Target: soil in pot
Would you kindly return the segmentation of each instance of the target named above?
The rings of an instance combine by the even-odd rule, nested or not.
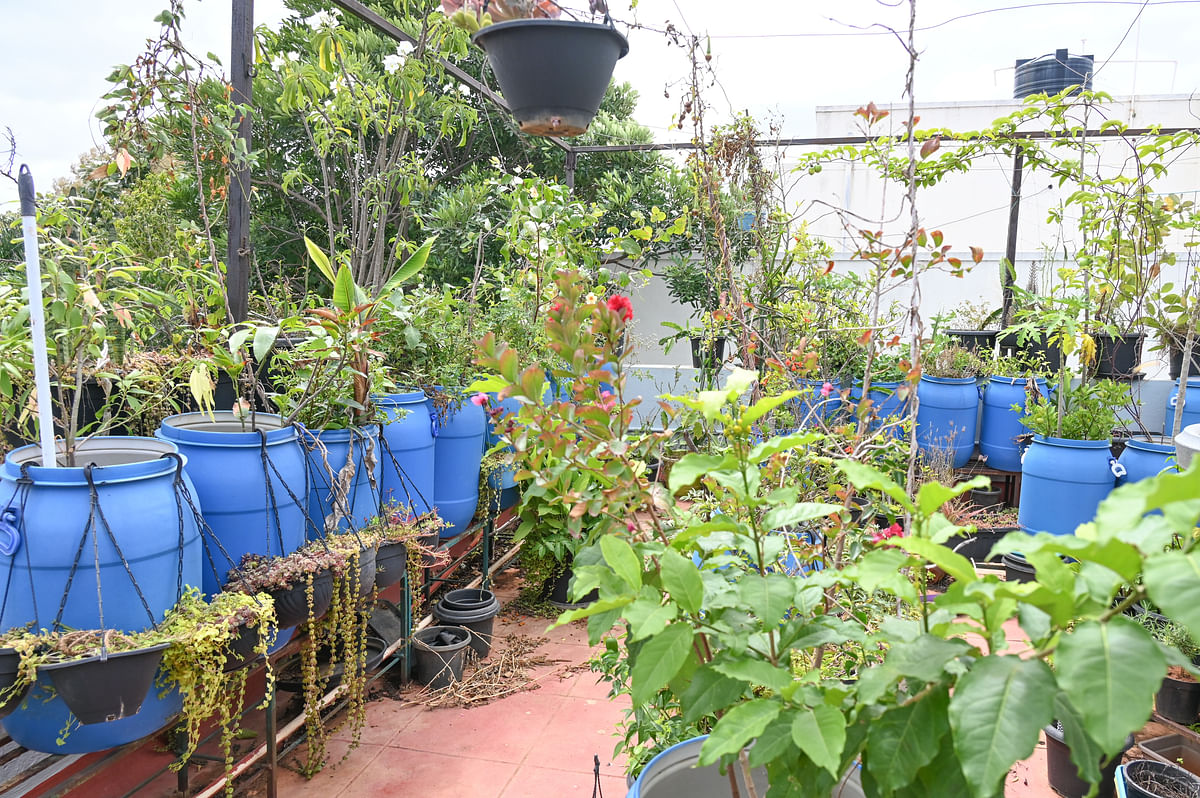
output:
[[[413,674],[414,680],[433,689],[440,689],[461,680],[466,651],[471,639],[471,632],[466,628],[454,626],[430,626],[413,634],[414,665]]]
[[[85,725],[119,720],[137,714],[152,685],[164,651],[169,644],[164,643],[151,647],[40,666],[39,671],[48,675],[57,693],[81,724]]]
[[[397,583],[403,579],[407,562],[407,549],[402,542],[382,543],[376,552],[375,561],[376,566],[375,577],[375,587],[381,590]]]
[[[1200,778],[1175,765],[1151,760],[1136,760],[1124,766],[1123,773],[1125,791],[1128,798],[1200,798]]]
[[[270,592],[275,604],[277,621],[280,628],[285,629],[307,622],[309,618],[306,583],[303,581],[288,588]],[[312,619],[317,620],[324,616],[331,604],[333,593],[332,574],[327,570],[313,576],[313,594]]]
[[[1184,669],[1178,666],[1171,666],[1156,696],[1155,703],[1155,711],[1163,717],[1176,722],[1187,725],[1195,722],[1200,711],[1200,684]]]

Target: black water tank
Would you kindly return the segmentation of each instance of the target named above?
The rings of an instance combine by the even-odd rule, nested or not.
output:
[[[1094,67],[1094,55],[1070,56],[1066,49],[1060,49],[1053,55],[1045,55],[1032,59],[1016,60],[1014,98],[1022,99],[1034,94],[1044,93],[1054,95],[1073,85],[1091,90]]]

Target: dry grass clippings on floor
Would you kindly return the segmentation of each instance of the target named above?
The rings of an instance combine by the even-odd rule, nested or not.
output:
[[[499,652],[493,651],[489,661],[477,662],[473,670],[457,682],[437,690],[424,689],[406,696],[409,701],[431,707],[468,707],[482,705],[525,690],[538,689],[537,681],[531,678],[528,672],[530,668],[563,662],[536,653],[537,649],[548,642],[548,638],[513,635],[505,638],[503,647]]]

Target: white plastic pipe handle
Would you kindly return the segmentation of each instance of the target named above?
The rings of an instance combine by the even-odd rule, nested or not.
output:
[[[1111,472],[1115,478],[1119,479],[1127,475],[1127,471],[1124,465],[1119,462],[1114,458],[1110,458],[1109,461]]]

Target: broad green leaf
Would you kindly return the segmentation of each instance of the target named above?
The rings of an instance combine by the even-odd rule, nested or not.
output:
[[[599,600],[580,608],[563,612],[549,628],[554,628],[565,625],[575,620],[612,611],[618,611],[631,603],[635,597],[631,595]]]
[[[755,738],[759,736],[781,711],[781,705],[778,701],[766,699],[756,699],[738,705],[727,711],[714,727],[702,746],[699,759],[699,765],[704,766],[714,763],[727,754],[736,754]]]
[[[949,718],[954,737],[954,746],[973,795],[986,798],[999,794],[1001,782],[1014,763],[1029,756],[1036,745],[1040,729],[1052,720],[1052,703],[1058,691],[1053,674],[1044,662],[1037,659],[1023,660],[1015,656],[991,656],[980,659],[958,682],[949,707]]]
[[[659,633],[678,616],[678,607],[673,602],[661,603],[661,598],[657,591],[647,587],[639,599],[626,607],[623,616],[629,624],[629,641],[636,641]]]
[[[953,577],[957,582],[966,583],[977,581],[978,577],[970,560],[947,547],[922,538],[906,537],[902,537],[891,540],[895,545],[940,567]]]
[[[890,709],[872,722],[868,731],[866,764],[875,780],[886,789],[894,790],[911,783],[917,771],[929,763],[938,751],[941,738],[946,732],[946,715],[947,693],[944,688],[937,688],[928,695],[907,705]]]
[[[306,251],[310,258],[332,286],[335,282],[335,275],[332,269],[329,258],[321,249],[306,236],[304,238]]]
[[[719,658],[711,663],[712,667],[719,672],[734,679],[739,679],[750,685],[763,686],[778,690],[782,689],[792,682],[791,672],[788,668],[775,666],[764,660],[745,658],[724,660]]]
[[[600,547],[605,560],[617,575],[636,592],[642,587],[641,559],[634,551],[628,542],[614,535],[607,535],[600,539]]]
[[[661,568],[662,586],[675,602],[687,612],[696,613],[700,612],[704,595],[703,583],[695,564],[672,549],[666,549],[658,555]]]
[[[1144,572],[1144,583],[1151,599],[1166,615],[1185,626],[1194,640],[1200,640],[1200,556],[1195,553],[1187,554],[1174,550],[1152,556],[1146,560]]]
[[[431,237],[426,240],[402,265],[388,280],[382,288],[382,296],[388,297],[404,283],[423,269],[426,264],[432,245],[437,237]]]
[[[821,705],[814,708],[802,707],[794,714],[791,730],[792,740],[812,761],[835,777],[839,776],[843,749],[846,737],[846,721],[841,712],[832,706]]]
[[[778,624],[792,607],[795,591],[794,580],[782,574],[774,573],[763,575],[753,572],[744,575],[739,584],[739,596],[744,606],[759,618],[764,628],[770,628]]]
[[[753,447],[747,458],[749,462],[757,464],[780,452],[803,446],[815,441],[820,437],[816,433],[806,432],[771,438]]]
[[[229,335],[228,344],[229,351],[236,356],[237,356],[248,338],[255,330],[250,327],[244,327],[235,331]]]
[[[1104,755],[1097,743],[1088,736],[1084,730],[1084,720],[1078,711],[1071,703],[1064,693],[1060,693],[1055,697],[1054,709],[1055,718],[1061,723],[1065,742],[1071,752],[1071,760],[1076,766],[1079,777],[1088,784],[1099,783],[1101,774],[1100,764]]]
[[[1187,472],[1175,474],[1165,474],[1152,479],[1128,483],[1115,489],[1098,507],[1095,522],[1099,538],[1115,537],[1136,526],[1145,514],[1160,508],[1177,531],[1184,531],[1195,526],[1200,515],[1200,458],[1196,458]]]
[[[749,763],[751,767],[758,767],[778,758],[795,755],[791,731],[792,721],[790,715],[782,714],[773,720],[759,736],[749,754]]]
[[[1113,754],[1120,750],[1128,734],[1142,726],[1149,717],[1153,700],[1166,673],[1166,662],[1161,652],[1147,631],[1127,617],[1117,615],[1107,623],[1089,622],[1081,624],[1062,638],[1055,655],[1058,682],[1072,704],[1081,712],[1086,733],[1099,744],[1106,754]]]
[[[685,722],[692,723],[707,715],[710,715],[740,700],[747,690],[747,686],[744,681],[726,676],[714,669],[708,664],[697,669],[688,686],[679,697],[680,703],[683,708]]]
[[[739,367],[735,367],[731,372],[725,383],[724,389],[726,394],[729,398],[734,400],[749,389],[758,378],[757,372]]]
[[[909,561],[908,555],[894,548],[885,548],[866,552],[858,562],[846,569],[850,573],[855,575],[862,588],[867,591],[886,590],[902,598],[912,601],[917,601],[916,590],[911,581],[902,570]]]
[[[669,491],[673,494],[683,488],[691,485],[701,478],[724,464],[726,457],[722,455],[707,455],[695,453],[690,453],[682,458],[671,468],[668,480]]]
[[[835,513],[839,513],[844,509],[842,505],[812,502],[804,502],[786,506],[778,506],[771,509],[763,518],[763,524],[770,529],[775,530],[812,520],[821,519]]]
[[[255,361],[261,365],[274,345],[281,328],[277,325],[275,326],[265,326],[259,327],[255,330],[252,349]]]
[[[909,498],[905,489],[881,472],[870,466],[856,461],[848,460],[838,460],[836,466],[858,490],[877,490],[886,494],[910,512],[915,511],[916,507]]]
[[[692,652],[693,631],[687,624],[678,623],[670,625],[658,635],[647,640],[639,649],[631,670],[631,698],[635,706],[650,701],[656,692],[668,682],[679,670]]]
[[[933,682],[940,679],[947,664],[956,658],[967,653],[972,647],[965,641],[958,638],[946,639],[927,634],[923,634],[911,642],[893,642],[887,653],[886,665],[902,676],[914,678],[922,682]]]
[[[946,502],[971,490],[977,488],[986,489],[990,484],[990,480],[984,476],[978,476],[950,487],[937,482],[926,482],[918,489],[917,504],[922,515],[929,516],[939,510]]]
[[[344,312],[348,312],[355,307],[355,287],[352,275],[348,266],[343,262],[339,266],[334,283],[332,295],[332,301],[335,307]]]
[[[740,423],[747,424],[753,423],[785,402],[799,395],[799,391],[785,391],[784,393],[774,396],[765,397],[747,409],[740,418]]]

